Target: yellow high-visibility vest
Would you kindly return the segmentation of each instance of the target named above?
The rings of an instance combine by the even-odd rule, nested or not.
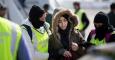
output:
[[[97,39],[99,38],[95,39],[94,36],[95,38],[95,33],[91,38],[90,43],[92,43],[96,45],[96,46],[101,45],[107,44],[106,43],[106,38],[104,38],[101,40]],[[114,31],[112,32],[111,33],[111,34],[115,34],[115,31]]]
[[[46,31],[43,33],[41,33],[34,29],[31,30],[35,33],[36,38],[35,36],[36,39],[32,40],[33,44],[36,43],[37,43],[36,46],[37,51],[44,53],[48,52],[48,37],[49,39],[48,34]]]
[[[105,38],[101,40],[97,39],[94,39],[94,38],[90,40],[90,43],[92,43],[96,45],[96,46],[101,45],[107,44],[106,43]]]
[[[39,56],[37,57],[39,57],[38,60],[48,60],[49,55],[48,52],[48,42],[49,36],[47,32],[45,30],[44,33],[42,33],[37,30],[33,28],[32,29],[33,35],[32,42],[35,49],[35,52],[36,50]]]
[[[20,29],[19,25],[16,24],[11,22],[4,18],[0,17],[0,60],[16,60],[17,56],[17,53],[19,44],[21,37],[21,27]]]
[[[76,17],[77,15],[79,19],[78,24],[75,28],[81,30],[79,31],[83,30],[84,26],[83,21],[82,23],[82,18],[84,11],[80,9],[76,14],[75,12]]]
[[[29,24],[24,24],[22,26],[23,29],[26,30],[28,34],[27,33],[28,37],[30,37],[31,43],[32,43],[34,50],[34,53],[36,56],[34,56],[36,60],[37,59],[37,60],[48,60],[48,57],[49,57],[49,53],[48,53],[48,39],[49,39],[49,36],[52,33],[48,29],[47,23],[45,23],[46,25],[45,25],[39,28],[39,29],[37,29],[33,27],[30,22],[28,22]],[[24,25],[27,25],[27,26],[24,26]],[[32,29],[29,31],[29,29]],[[27,27],[28,26],[28,27]]]

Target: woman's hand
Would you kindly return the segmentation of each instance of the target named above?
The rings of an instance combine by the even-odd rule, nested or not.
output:
[[[73,51],[77,51],[78,49],[79,48],[77,43],[72,42],[72,46],[71,47]]]
[[[65,57],[72,57],[72,55],[69,51],[65,51],[63,55]]]

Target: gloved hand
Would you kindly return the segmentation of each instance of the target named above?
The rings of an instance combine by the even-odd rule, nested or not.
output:
[[[88,42],[85,41],[77,45],[85,47],[86,49],[92,46],[95,46],[95,44]]]

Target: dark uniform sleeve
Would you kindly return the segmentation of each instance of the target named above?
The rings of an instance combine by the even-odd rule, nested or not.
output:
[[[87,17],[85,13],[83,13],[82,18],[82,22],[84,23],[84,27],[83,30],[84,30],[88,27],[89,23],[88,17]]]
[[[110,37],[109,43],[110,42],[115,42],[115,34],[112,34]]]
[[[95,46],[95,44],[90,43],[92,31],[91,31],[88,36],[87,41],[85,41],[82,43],[82,47],[83,46],[87,49],[91,47],[91,46]]]
[[[90,42],[91,39],[90,32],[87,39],[87,42]]]

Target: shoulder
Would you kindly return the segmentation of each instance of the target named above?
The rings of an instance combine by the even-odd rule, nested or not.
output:
[[[110,33],[115,35],[115,31],[113,31]]]
[[[48,16],[52,16],[52,14],[50,13],[48,13]]]
[[[50,24],[47,22],[45,22],[45,26],[48,28],[50,28]]]
[[[90,31],[90,35],[92,35],[96,33],[95,29],[94,29]]]
[[[83,37],[81,33],[76,29],[75,29],[73,33],[77,36],[81,38],[83,41]]]
[[[28,17],[21,25],[25,24],[26,25],[31,26],[29,27],[33,27],[33,26],[29,20]]]
[[[111,38],[114,38],[115,41],[115,31],[114,31],[112,32],[111,33]]]
[[[115,42],[115,31],[112,32],[106,35],[106,38],[109,39],[108,42]]]
[[[54,39],[54,34],[52,33],[49,37],[50,39]]]
[[[55,42],[56,39],[55,39],[53,34],[52,33],[49,37],[49,43],[51,43],[51,44]]]
[[[84,13],[86,12],[82,9],[81,9],[78,11]]]

